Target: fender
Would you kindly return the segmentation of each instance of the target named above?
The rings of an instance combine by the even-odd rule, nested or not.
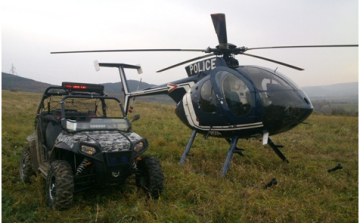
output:
[[[71,149],[66,143],[62,142],[59,143],[54,145],[53,149],[48,153],[50,153],[49,156],[50,163],[60,158],[58,157],[63,155],[60,154],[69,153],[76,153],[78,152],[73,150],[75,149]]]
[[[37,151],[37,146],[38,142],[36,136],[36,132],[34,132],[29,136],[28,136],[26,140],[27,140],[30,151],[32,163],[32,168],[34,172],[37,172],[37,170],[39,166],[39,161]]]

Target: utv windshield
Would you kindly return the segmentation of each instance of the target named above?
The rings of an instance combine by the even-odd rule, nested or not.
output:
[[[126,120],[122,119],[108,118],[91,118],[90,120],[84,121],[79,121],[68,119],[66,121],[66,128],[71,131],[92,130],[113,130],[128,131],[129,127],[129,126]]]
[[[118,100],[114,98],[96,97],[92,98],[86,97],[73,97],[69,96],[64,98],[62,102],[62,108],[63,116],[66,122],[65,126],[67,130],[72,131],[97,130],[113,130],[128,131],[130,126],[128,121],[124,117],[122,108],[121,104]]]

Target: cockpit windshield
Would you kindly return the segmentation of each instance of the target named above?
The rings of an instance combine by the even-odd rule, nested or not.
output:
[[[295,90],[299,88],[289,80],[282,75],[278,73],[274,73],[262,68],[246,66],[247,67],[239,67],[238,70],[242,73],[247,74],[247,78],[251,79],[258,91],[272,91],[291,90]]]

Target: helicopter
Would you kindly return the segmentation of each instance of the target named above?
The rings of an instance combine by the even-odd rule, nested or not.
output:
[[[288,131],[302,123],[309,117],[313,110],[312,104],[308,96],[293,82],[278,71],[258,66],[250,66],[240,65],[234,55],[241,55],[253,57],[275,63],[301,71],[303,68],[252,54],[244,53],[249,50],[267,49],[327,47],[358,47],[358,44],[346,45],[313,45],[291,46],[256,47],[250,48],[237,46],[228,42],[227,37],[225,14],[221,13],[211,14],[212,21],[219,43],[215,48],[208,47],[204,49],[136,49],[102,50],[72,51],[52,52],[52,54],[65,53],[121,52],[172,51],[181,51],[202,52],[207,54],[193,58],[157,71],[162,72],[175,67],[191,63],[185,69],[188,77],[168,83],[130,92],[124,69],[137,69],[138,73],[142,73],[141,65],[134,65],[119,63],[99,63],[95,61],[96,71],[103,67],[110,67],[119,69],[120,78],[123,84],[125,114],[129,111],[130,100],[136,97],[163,94],[169,95],[176,103],[175,113],[180,120],[193,131],[191,135],[180,161],[180,166],[184,163],[197,134],[203,135],[207,138],[212,137],[224,138],[230,145],[221,173],[222,176],[226,176],[234,153],[242,155],[243,149],[237,147],[238,139],[260,138],[264,146],[268,144],[280,159],[285,162],[290,163],[280,149],[283,145],[277,145],[271,140],[271,136]]]

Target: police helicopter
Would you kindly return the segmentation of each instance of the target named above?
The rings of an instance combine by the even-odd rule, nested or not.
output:
[[[95,63],[95,67],[111,67],[118,68],[123,86],[125,101],[125,113],[128,112],[130,99],[141,96],[168,94],[176,103],[175,112],[179,119],[193,131],[180,161],[180,165],[183,164],[191,148],[193,142],[197,134],[201,134],[207,137],[220,137],[225,139],[230,145],[221,173],[222,177],[226,175],[234,152],[242,155],[242,149],[237,147],[238,139],[261,138],[264,145],[268,144],[272,149],[284,162],[289,162],[280,150],[281,146],[275,144],[269,137],[289,130],[297,126],[309,117],[313,110],[312,104],[308,96],[294,83],[288,78],[276,71],[262,67],[240,65],[234,55],[244,55],[272,62],[301,71],[303,69],[289,64],[256,55],[244,53],[249,50],[283,48],[337,47],[358,47],[358,45],[314,45],[292,46],[258,47],[254,48],[240,47],[227,42],[225,14],[211,14],[212,21],[218,38],[219,45],[214,48],[198,49],[132,49],[110,50],[71,51],[53,52],[53,54],[60,53],[122,52],[167,51],[182,51],[203,52],[207,54],[167,67],[157,72],[161,72],[178,66],[195,62],[185,67],[188,77],[183,79],[145,89],[130,92],[127,82],[124,69],[137,69],[141,73],[141,66],[118,63]]]

